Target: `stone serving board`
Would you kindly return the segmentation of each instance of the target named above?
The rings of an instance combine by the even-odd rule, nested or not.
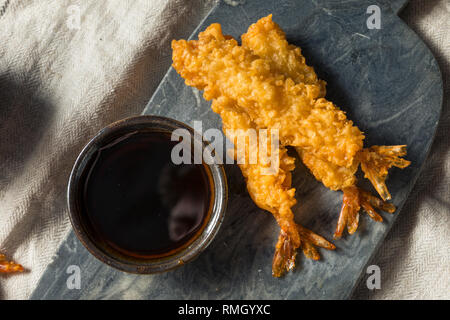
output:
[[[335,251],[319,250],[323,258],[319,261],[308,260],[299,253],[297,269],[279,280],[271,277],[271,263],[279,228],[271,215],[255,206],[247,194],[244,181],[237,166],[226,165],[229,188],[229,201],[225,220],[215,240],[195,261],[168,273],[155,275],[136,275],[123,273],[101,263],[88,253],[72,232],[61,246],[54,260],[45,272],[33,294],[32,299],[347,299],[366,270],[366,266],[396,219],[416,180],[428,154],[439,118],[443,98],[441,77],[437,63],[427,47],[404,23],[396,14],[408,0],[357,0],[287,0],[283,1],[229,0],[218,1],[190,38],[194,38],[211,23],[220,22],[224,32],[238,38],[256,20],[273,12],[273,19],[285,30],[290,42],[301,47],[309,65],[313,65],[320,78],[327,80],[327,98],[341,107],[366,135],[366,146],[377,144],[387,145],[406,144],[412,165],[404,170],[392,169],[388,185],[398,210],[393,216],[383,212],[384,223],[375,223],[363,214],[360,227],[355,234],[334,242],[337,247]],[[201,92],[186,86],[177,73],[171,68],[143,112],[147,114],[168,116],[192,125],[194,120],[203,120],[203,128],[221,128],[220,118],[211,111],[209,102],[204,101]],[[299,204],[293,208],[298,222],[331,240],[342,200],[342,193],[330,191],[314,179],[299,161],[292,180]],[[81,269],[81,288],[69,290],[67,286],[67,267],[75,264]],[[381,8],[381,29],[367,29],[368,6],[374,4]],[[361,177],[360,185],[373,190]]]

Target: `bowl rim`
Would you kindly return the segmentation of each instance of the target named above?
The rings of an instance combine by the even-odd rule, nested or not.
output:
[[[211,173],[213,187],[214,187],[212,208],[208,220],[202,230],[188,246],[166,257],[150,259],[121,259],[117,256],[109,254],[96,243],[85,227],[86,215],[79,211],[78,200],[79,181],[85,169],[89,169],[88,163],[94,153],[107,138],[121,130],[131,129],[155,129],[155,131],[168,131],[180,128],[187,129],[193,139],[201,138],[202,151],[209,146],[209,142],[205,140],[203,136],[198,134],[189,125],[171,118],[151,115],[140,115],[126,118],[109,124],[92,137],[79,153],[71,171],[67,187],[67,198],[68,214],[74,233],[86,249],[95,257],[102,262],[121,271],[138,274],[149,274],[165,272],[181,266],[197,258],[210,244],[217,234],[224,219],[226,211],[228,198],[228,190],[226,174],[223,165],[218,163],[208,164],[204,163]]]

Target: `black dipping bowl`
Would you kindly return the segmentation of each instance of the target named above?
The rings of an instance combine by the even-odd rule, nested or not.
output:
[[[137,116],[118,121],[101,130],[82,150],[75,163],[70,176],[67,195],[68,201],[69,215],[75,234],[88,251],[101,261],[119,270],[132,273],[145,274],[164,272],[175,268],[193,260],[209,245],[217,233],[224,217],[227,199],[227,186],[225,173],[223,168],[220,164],[205,165],[210,177],[211,205],[203,228],[187,246],[168,256],[153,258],[143,258],[126,255],[113,249],[105,243],[91,225],[81,202],[80,197],[84,187],[83,180],[86,175],[94,156],[98,155],[98,150],[114,140],[131,132],[142,131],[147,133],[158,132],[166,132],[170,134],[173,130],[181,128],[187,129],[191,135],[192,141],[196,140],[198,144],[203,149],[209,146],[207,142],[201,141],[201,135],[194,134],[194,130],[185,124],[169,118],[154,116]],[[208,163],[215,163],[210,159]]]

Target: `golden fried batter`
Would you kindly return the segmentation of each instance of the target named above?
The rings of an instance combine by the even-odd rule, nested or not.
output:
[[[281,144],[300,147],[318,157],[340,166],[351,167],[357,152],[362,149],[362,142],[364,137],[357,127],[353,126],[352,122],[346,119],[345,113],[340,110],[331,103],[323,99],[316,100],[322,90],[323,83],[310,85],[302,82],[298,83],[273,68],[273,64],[238,45],[236,40],[222,35],[220,24],[212,24],[203,32],[199,34],[199,40],[186,41],[182,40],[173,42],[173,66],[185,80],[187,84],[203,90],[205,99],[209,100],[224,96],[236,101],[239,106],[246,112],[259,128],[275,128],[279,130]]]
[[[291,78],[297,84],[304,83],[309,90],[315,94],[311,97],[315,99],[325,97],[325,81],[318,79],[314,69],[306,64],[300,48],[289,44],[286,39],[285,34],[279,26],[272,21],[272,15],[262,18],[249,27],[248,31],[241,36],[242,40],[242,47],[249,50],[255,55],[268,61],[272,70],[284,75],[287,78]]]
[[[251,144],[246,140],[246,146],[244,155],[245,159],[237,159],[240,168],[246,180],[249,192],[254,202],[260,207],[274,214],[281,227],[290,235],[297,248],[300,243],[298,233],[294,224],[294,216],[290,208],[297,202],[294,197],[295,193],[295,189],[291,188],[291,172],[294,168],[294,158],[288,156],[286,148],[280,146],[278,152],[280,167],[274,174],[266,174],[263,170],[269,168],[271,164],[264,164],[258,159],[257,164],[251,164],[249,157],[250,154],[254,154],[259,155],[259,141]],[[227,136],[234,144],[236,149],[238,134],[249,129],[255,129],[255,126],[247,114],[237,111],[233,101],[226,98],[222,97],[213,101],[212,107],[222,118],[223,129]],[[240,155],[235,152],[236,157]]]
[[[16,263],[12,261],[8,261],[5,256],[6,255],[0,254],[0,273],[9,273],[22,272],[25,270],[24,269],[20,264],[16,264]]]
[[[368,202],[365,192],[354,187],[356,180],[355,174],[360,163],[366,177],[371,181],[383,200],[387,200],[391,198],[385,183],[388,169],[394,165],[402,169],[411,163],[399,157],[406,155],[406,146],[375,146],[368,149],[360,149],[350,163],[346,165],[339,164],[326,157],[318,156],[306,148],[298,147],[296,148],[303,162],[311,171],[315,177],[327,187],[333,190],[341,190],[345,193],[341,214],[335,236],[340,238],[344,225],[349,226],[349,233],[354,233],[358,224],[358,212],[361,205],[375,221],[382,221],[381,217],[373,209]],[[288,44],[284,33],[277,24],[272,21],[272,15],[261,19],[250,27],[247,33],[242,36],[242,46],[249,50],[254,54],[271,64],[272,69],[289,77],[296,83],[304,82],[310,84],[321,85],[313,69],[305,65],[305,60],[301,55],[300,49]],[[315,103],[315,107],[312,112],[316,112],[321,117],[333,117],[338,113],[332,103],[323,98],[325,94],[324,86]],[[351,199],[358,204],[353,206],[347,206]],[[387,205],[378,205],[377,208],[386,208]],[[393,211],[390,206],[388,212]],[[341,113],[340,117],[346,117]],[[357,131],[352,132],[358,135]],[[355,219],[350,218],[355,215]],[[333,125],[331,120],[329,124]],[[349,208],[353,208],[352,212]]]
[[[295,189],[291,187],[291,172],[294,168],[295,159],[289,156],[285,147],[278,147],[279,167],[275,174],[267,174],[270,164],[265,164],[260,159],[253,165],[249,158],[251,153],[259,156],[259,136],[256,143],[250,144],[250,140],[245,140],[246,146],[244,150],[243,159],[236,159],[247,184],[247,188],[252,199],[259,207],[272,213],[281,228],[279,240],[276,247],[272,270],[274,276],[279,277],[286,271],[291,270],[295,265],[296,249],[301,246],[308,257],[318,259],[318,254],[313,245],[331,249],[336,248],[325,239],[298,225],[294,221],[294,217],[291,207],[296,204]],[[256,129],[256,126],[245,112],[241,112],[235,101],[224,97],[213,100],[212,109],[221,116],[224,131],[229,139],[235,144],[234,156],[238,157],[239,155],[236,149],[238,136],[247,130]],[[270,158],[271,149],[269,145],[267,149]],[[271,143],[269,131],[267,144]]]
[[[346,225],[351,234],[357,229],[359,211],[361,207],[376,221],[382,220],[373,207],[390,212],[396,210],[393,206],[357,188],[355,174],[360,164],[368,179],[373,183],[383,200],[390,199],[385,183],[388,169],[393,166],[404,168],[410,163],[400,157],[406,154],[404,146],[385,146],[363,149],[364,134],[333,103],[325,99],[325,82],[317,78],[313,68],[307,65],[300,49],[288,43],[282,30],[269,15],[250,26],[247,33],[242,36],[242,47],[232,37],[223,35],[220,24],[213,24],[199,34],[199,40],[181,40],[172,42],[173,56],[173,66],[185,80],[186,84],[204,91],[204,99],[213,101],[212,109],[221,116],[224,130],[231,141],[236,142],[240,133],[229,133],[227,129],[257,129],[278,130],[281,146],[278,150],[280,165],[279,171],[273,175],[261,174],[268,165],[248,163],[249,152],[258,152],[258,145],[248,142],[244,158],[238,164],[246,180],[250,196],[257,205],[273,214],[281,228],[275,252],[272,269],[275,276],[280,276],[284,270],[293,269],[296,248],[301,247],[306,256],[317,260],[319,256],[312,244],[334,250],[332,244],[295,223],[291,208],[296,202],[294,197],[295,189],[291,188],[291,172],[294,167],[294,160],[286,154],[286,145],[295,147],[302,160],[318,180],[330,189],[343,191],[344,197],[335,237],[340,237]]]
[[[271,68],[291,79],[296,83],[305,83],[318,86],[318,94],[317,98],[324,98],[326,93],[325,82],[317,78],[317,76],[313,68],[306,65],[305,59],[301,54],[301,49],[289,44],[286,39],[285,34],[277,24],[272,21],[272,14],[257,21],[255,24],[251,25],[246,33],[242,35],[242,46],[261,58],[265,59],[271,63]],[[311,170],[315,177],[319,180],[327,187],[333,190],[340,190],[355,184],[356,180],[354,175],[358,168],[358,162],[354,161],[352,165],[348,167],[335,165],[331,162],[317,157],[301,148],[296,148],[305,165]]]

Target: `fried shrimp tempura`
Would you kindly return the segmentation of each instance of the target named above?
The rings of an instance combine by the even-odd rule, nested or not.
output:
[[[289,235],[295,247],[298,247],[300,243],[298,232],[294,224],[294,216],[290,208],[296,203],[295,194],[295,189],[291,188],[291,172],[294,168],[294,163],[295,159],[287,155],[287,151],[285,147],[279,147],[278,151],[279,163],[280,165],[278,170],[272,174],[268,174],[263,171],[270,168],[270,164],[264,164],[259,160],[253,165],[249,159],[249,154],[254,154],[259,155],[259,140],[252,144],[247,138],[246,141],[245,153],[241,155],[235,152],[234,155],[246,181],[249,192],[254,202],[260,207],[272,213],[276,218],[281,228]],[[222,117],[223,129],[228,138],[233,142],[236,150],[238,135],[249,129],[254,129],[255,126],[247,114],[237,111],[233,101],[226,98],[220,98],[212,102],[212,109]]]
[[[246,33],[241,36],[242,40],[242,47],[249,50],[258,57],[263,58],[270,64],[271,70],[276,70],[277,73],[283,74],[287,78],[291,78],[297,84],[303,83],[315,94],[311,97],[315,99],[325,97],[326,89],[326,82],[318,78],[313,68],[307,65],[299,47],[289,44],[286,39],[284,33],[279,26],[272,21],[272,16],[263,17],[256,23],[251,25]]]
[[[219,24],[212,24],[203,32],[199,34],[199,40],[186,41],[182,40],[172,42],[173,56],[173,66],[185,80],[187,85],[193,86],[204,91],[204,99],[211,100],[223,96],[236,101],[241,109],[247,113],[259,128],[275,128],[279,130],[280,140],[283,144],[302,148],[316,156],[327,160],[337,165],[348,167],[352,165],[355,155],[362,147],[363,135],[351,121],[346,119],[345,114],[331,103],[324,103],[315,99],[323,92],[323,83],[310,84],[302,82],[296,83],[292,79],[272,68],[274,64],[254,54],[250,51],[238,45],[237,41],[223,35]]]
[[[303,162],[311,171],[317,180],[321,181],[325,186],[333,190],[342,190],[344,194],[342,207],[335,234],[335,238],[339,238],[342,234],[343,230],[346,224],[350,234],[355,233],[359,219],[359,211],[361,207],[376,221],[382,221],[381,216],[377,214],[373,207],[389,212],[395,212],[395,207],[382,201],[355,187],[356,181],[355,174],[360,164],[365,175],[371,182],[383,200],[392,199],[387,189],[385,182],[389,168],[393,166],[404,168],[408,166],[410,162],[399,157],[406,155],[406,146],[374,146],[364,150],[361,145],[354,158],[346,165],[342,165],[309,151],[307,148],[298,147],[296,148]],[[296,83],[305,82],[319,84],[313,68],[305,66],[305,61],[301,54],[300,49],[288,44],[284,33],[278,25],[272,21],[272,16],[270,15],[250,26],[247,33],[242,36],[242,46],[260,57],[270,62],[274,71],[285,75]],[[324,99],[325,93],[325,88],[323,88],[315,103],[313,112],[317,112],[319,117],[330,117],[336,116],[345,118],[345,114],[341,110],[341,114],[331,102]],[[355,130],[353,134],[359,134]],[[329,125],[333,125],[331,120]]]
[[[0,273],[11,273],[22,272],[25,270],[24,269],[21,265],[16,263],[12,261],[8,261],[5,256],[6,255],[0,254]]]
[[[291,208],[296,203],[295,194],[295,189],[291,187],[291,172],[295,167],[294,163],[295,159],[289,156],[285,147],[278,147],[279,169],[273,174],[267,174],[270,164],[264,164],[259,158],[254,165],[249,159],[251,153],[259,156],[259,141],[250,145],[250,140],[245,140],[246,146],[244,155],[239,155],[236,149],[238,136],[249,129],[256,129],[255,125],[246,113],[240,112],[234,101],[224,97],[213,100],[212,109],[221,116],[224,131],[228,138],[233,142],[235,147],[234,154],[236,158],[240,156],[245,159],[236,159],[247,184],[247,188],[252,199],[259,207],[272,213],[281,228],[279,239],[276,248],[272,268],[273,275],[278,277],[295,266],[296,250],[301,246],[306,256],[317,260],[319,256],[314,245],[334,250],[335,246],[323,238],[304,228],[294,222],[294,215]],[[271,144],[269,129],[267,144]],[[269,157],[271,149],[268,145]]]
[[[334,237],[340,237],[346,225],[350,234],[356,231],[361,207],[376,221],[383,220],[374,208],[389,212],[395,211],[395,207],[356,187],[355,174],[360,164],[364,173],[384,200],[391,199],[385,184],[388,169],[393,166],[403,168],[409,165],[409,161],[399,158],[406,154],[405,146],[374,146],[367,149],[363,148],[364,135],[340,109],[325,98],[325,82],[318,78],[312,67],[307,66],[299,48],[288,43],[282,30],[269,15],[250,26],[247,33],[242,36],[242,47],[232,37],[223,35],[220,24],[213,24],[199,34],[199,40],[181,40],[172,42],[173,56],[173,66],[185,80],[186,84],[204,91],[204,99],[213,101],[212,109],[221,116],[224,130],[231,128],[278,130],[281,145],[279,149],[280,169],[276,176],[261,175],[262,164],[239,164],[245,179],[250,196],[257,205],[273,214],[281,228],[272,266],[274,276],[279,276],[286,270],[290,270],[294,265],[296,248],[301,247],[306,256],[316,260],[320,256],[312,244],[334,250],[332,244],[295,223],[291,208],[295,203],[294,195],[295,189],[291,188],[291,172],[294,167],[294,160],[286,154],[286,146],[294,146],[302,160],[317,179],[330,189],[343,191],[344,195],[342,207]],[[257,146],[248,145],[250,152],[257,152]],[[227,135],[233,143],[238,137]]]

